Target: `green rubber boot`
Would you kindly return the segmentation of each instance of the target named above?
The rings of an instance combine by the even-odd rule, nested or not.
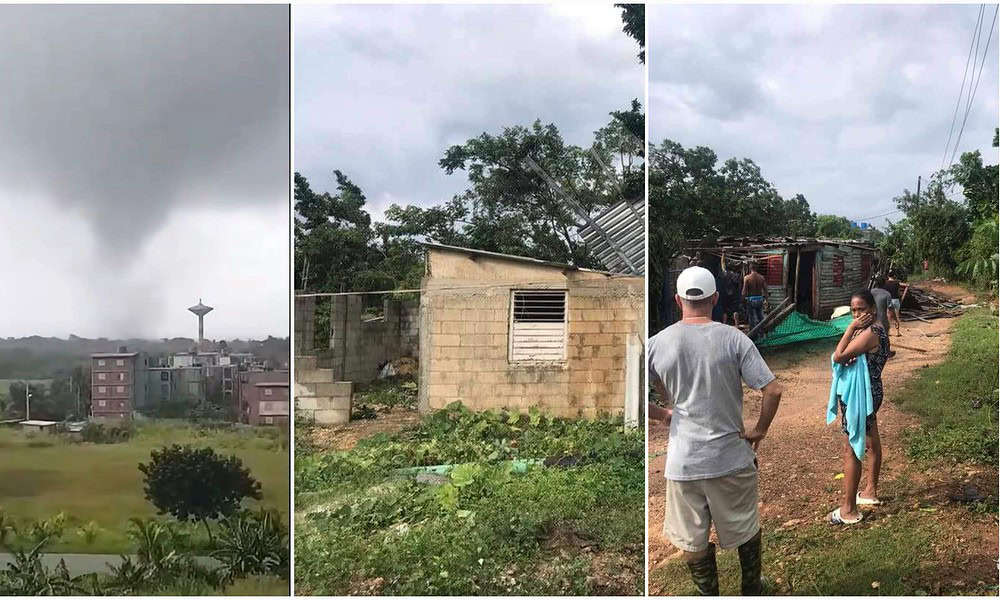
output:
[[[761,533],[759,530],[756,535],[738,548],[741,570],[741,592],[743,596],[756,596],[763,595],[764,587],[761,572]]]
[[[691,574],[692,579],[696,586],[701,596],[719,596],[719,584],[717,566],[715,552],[715,545],[710,543],[705,556],[694,561],[688,561],[687,565]]]

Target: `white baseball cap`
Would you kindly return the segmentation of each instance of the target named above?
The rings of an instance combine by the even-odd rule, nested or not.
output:
[[[715,278],[710,271],[702,267],[695,266],[686,268],[678,277],[677,282],[677,292],[680,297],[689,300],[699,300],[707,298],[713,295],[716,291],[716,287]]]

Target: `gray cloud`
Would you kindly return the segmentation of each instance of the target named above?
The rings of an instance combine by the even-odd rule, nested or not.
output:
[[[19,231],[8,232],[22,247],[31,248],[42,270],[29,271],[23,262],[7,266],[13,275],[32,275],[23,295],[11,301],[26,307],[58,307],[54,312],[32,311],[30,319],[0,321],[7,334],[186,335],[188,315],[163,301],[180,291],[194,303],[202,289],[177,290],[179,272],[195,270],[211,274],[220,300],[237,311],[274,314],[269,318],[216,331],[216,335],[287,334],[287,297],[253,298],[254,286],[231,279],[232,266],[218,260],[235,253],[223,243],[243,245],[243,257],[255,257],[254,242],[231,230],[237,212],[267,220],[268,231],[246,222],[255,233],[287,240],[287,221],[275,220],[274,207],[287,207],[289,60],[288,11],[287,6],[38,6],[0,6],[0,68],[4,87],[0,99],[0,210],[30,222],[66,220],[64,233],[44,243]],[[200,236],[175,226],[194,215],[217,219],[212,236]],[[262,274],[287,280],[287,253],[259,259]],[[67,279],[76,298],[56,300],[51,273]],[[195,244],[204,260],[180,265],[171,258]]]
[[[627,108],[632,98],[644,98],[643,68],[636,58],[637,44],[621,32],[620,10],[609,6],[331,6],[301,5],[294,8],[296,47],[295,94],[296,108],[295,165],[317,191],[333,189],[332,169],[341,169],[368,194],[370,212],[377,218],[392,203],[428,206],[446,201],[467,186],[461,172],[448,176],[436,165],[447,147],[486,132],[495,133],[505,126],[528,125],[536,119],[556,124],[568,143],[589,145],[594,131],[610,121],[609,111]]]
[[[722,158],[751,157],[785,196],[803,192],[815,211],[860,218],[894,210],[892,199],[905,188],[915,189],[918,174],[927,177],[940,166],[979,6],[960,5],[884,6],[709,6],[651,5],[649,10],[650,136],[653,144],[669,138],[688,146],[707,145]],[[997,151],[991,145],[998,112],[997,36],[995,31],[979,87],[958,153],[979,149],[987,162],[997,163]],[[994,11],[989,6],[985,18],[988,24]]]

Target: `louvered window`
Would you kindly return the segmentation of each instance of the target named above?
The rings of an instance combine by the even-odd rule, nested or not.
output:
[[[566,358],[566,292],[549,290],[534,291],[513,291],[511,303],[510,347],[509,357],[511,362],[522,361],[560,361]]]

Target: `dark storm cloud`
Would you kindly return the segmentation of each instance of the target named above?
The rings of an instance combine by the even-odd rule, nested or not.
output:
[[[65,234],[45,241],[16,230],[7,233],[31,252],[31,262],[44,268],[31,270],[23,260],[7,266],[11,272],[31,280],[13,302],[41,308],[28,319],[0,322],[5,334],[177,335],[190,317],[167,303],[176,293],[195,302],[201,289],[180,289],[183,271],[203,271],[214,283],[215,301],[253,313],[273,312],[262,334],[287,332],[286,297],[235,301],[238,296],[252,297],[251,288],[232,278],[233,266],[221,263],[234,252],[222,243],[244,245],[249,241],[228,229],[239,221],[259,236],[263,229],[233,216],[238,211],[267,220],[272,235],[287,241],[287,223],[275,220],[274,206],[287,207],[289,59],[288,10],[286,6],[153,6],[149,5],[57,6],[0,6],[0,206],[7,222],[58,222]],[[287,277],[286,254],[263,258],[259,268],[270,277]],[[233,316],[217,318],[217,335],[251,333]],[[194,218],[216,219],[211,237],[194,234],[191,226],[177,226]],[[193,245],[203,260],[181,264],[175,258]],[[56,278],[74,292],[72,300],[55,292]],[[253,258],[253,246],[235,254]],[[70,255],[80,262],[70,269]]]
[[[447,147],[486,132],[497,133],[505,126],[529,125],[536,119],[555,124],[569,144],[590,145],[594,131],[611,121],[609,112],[627,108],[632,99],[644,96],[643,68],[636,58],[637,44],[621,32],[620,10],[609,6],[302,6],[295,7],[296,47],[296,119],[295,166],[317,190],[333,189],[332,169],[340,169],[367,192],[370,212],[378,219],[390,203],[431,205],[443,202],[467,187],[464,173],[448,176],[436,165]]]
[[[5,90],[0,96],[0,168],[4,185],[41,191],[57,202],[84,215],[100,241],[116,253],[138,245],[161,226],[172,211],[210,195],[231,205],[271,201],[282,192],[282,163],[274,161],[287,126],[287,29],[282,7],[88,6],[24,6],[0,8],[0,64]]]
[[[669,138],[688,146],[709,145],[721,159],[751,157],[784,196],[803,192],[815,211],[859,218],[894,210],[892,199],[906,188],[915,189],[918,174],[926,178],[940,167],[979,6],[859,6],[708,6],[653,5],[649,10],[650,124],[651,144]],[[997,152],[991,145],[998,109],[997,35],[995,31],[982,77],[958,153],[979,149],[987,162],[997,163]],[[983,44],[994,7],[987,7]]]

